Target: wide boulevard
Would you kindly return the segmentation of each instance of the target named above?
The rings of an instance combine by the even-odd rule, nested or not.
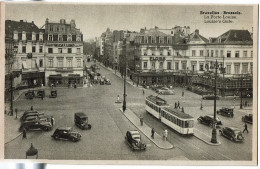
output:
[[[168,140],[175,148],[168,150],[160,149],[146,136],[142,134],[142,139],[148,146],[146,151],[132,151],[126,143],[124,138],[127,130],[137,129],[124,115],[120,110],[122,104],[115,103],[118,94],[121,100],[123,95],[123,80],[111,71],[98,64],[100,68],[100,73],[111,80],[112,85],[95,85],[91,87],[77,88],[57,88],[58,94],[57,98],[50,98],[27,100],[23,93],[14,103],[14,107],[19,108],[18,116],[21,116],[23,112],[32,106],[38,111],[54,117],[55,119],[55,125],[52,131],[47,132],[41,131],[32,131],[27,133],[27,139],[23,139],[21,136],[6,144],[5,145],[5,159],[25,159],[25,153],[32,143],[39,152],[39,159],[54,159],[58,160],[62,159],[73,160],[181,160],[251,160],[252,152],[252,125],[248,124],[249,133],[244,133],[245,141],[242,143],[235,143],[221,136],[217,129],[217,140],[222,143],[217,146],[208,144],[194,136],[188,137],[184,137],[162,124],[145,111],[145,97],[152,94],[156,96],[155,92],[149,89],[144,89],[145,95],[142,88],[126,83],[127,91],[127,108],[132,110],[138,116],[142,115],[146,124],[151,127],[154,127],[156,132],[161,135],[164,128],[169,130]],[[212,128],[201,124],[197,122],[197,118],[202,115],[213,114],[213,100],[203,100],[203,110],[200,110],[201,100],[201,96],[185,90],[184,97],[181,96],[182,88],[175,87],[175,95],[159,96],[167,100],[173,107],[175,102],[180,101],[181,107],[184,106],[184,111],[194,117],[195,121],[194,128],[199,131],[211,137]],[[234,112],[234,118],[219,116],[224,126],[233,126],[243,130],[243,123],[240,118],[253,110],[244,110],[239,109],[239,99],[235,100],[232,98],[221,98],[217,103],[217,109],[226,106],[236,106]],[[79,142],[61,141],[54,140],[51,136],[56,128],[63,126],[70,126],[83,135]],[[83,111],[88,115],[89,122],[92,126],[92,130],[81,130],[74,125],[74,113]],[[45,89],[46,95],[49,95],[50,89]],[[18,119],[15,123],[20,123]]]

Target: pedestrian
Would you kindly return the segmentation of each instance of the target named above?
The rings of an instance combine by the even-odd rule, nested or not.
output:
[[[155,130],[156,129],[152,128],[151,132],[151,136],[154,140],[154,136]]]
[[[74,85],[74,88],[77,88],[76,82]]]
[[[166,140],[165,133],[165,129],[163,129],[163,140]]]
[[[145,93],[144,88],[143,90],[142,88],[143,94],[144,96]]]
[[[166,128],[164,131],[165,136],[165,140],[167,140],[168,132]]]
[[[51,116],[51,125],[54,126],[55,125],[55,121],[53,116]]]
[[[143,118],[141,114],[140,116],[140,121],[142,127],[143,125]]]
[[[52,82],[51,85],[52,90],[54,86]]]
[[[245,122],[243,133],[246,131],[247,131],[247,134],[249,132],[247,128],[247,124]]]
[[[177,103],[175,101],[175,110],[177,107]]]
[[[33,106],[31,106],[31,111],[33,111]]]
[[[15,107],[16,119],[17,117],[18,109],[16,108]]]
[[[26,138],[27,140],[27,134],[25,128],[23,128],[23,138]]]
[[[68,88],[70,88],[70,83],[68,83]]]
[[[248,102],[246,100],[245,102],[245,107],[249,106],[248,105]]]
[[[117,102],[120,102],[120,98],[118,94],[117,98]]]
[[[182,90],[182,97],[184,97],[184,90]]]
[[[178,100],[177,107],[180,108],[180,102]]]
[[[41,98],[42,101],[44,97],[44,96],[42,93]]]
[[[184,114],[184,107],[182,107],[182,111]]]

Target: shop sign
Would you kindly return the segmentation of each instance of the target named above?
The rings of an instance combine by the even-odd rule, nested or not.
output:
[[[160,61],[164,61],[165,59],[165,57],[150,57],[151,62],[152,61],[156,61],[156,60]]]

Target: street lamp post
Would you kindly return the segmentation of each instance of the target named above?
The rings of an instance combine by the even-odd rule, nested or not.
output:
[[[127,97],[126,92],[126,70],[127,72],[126,67],[126,62],[127,64],[126,59],[126,48],[125,50],[126,46],[125,47],[126,43],[125,38],[124,40],[124,46],[123,44],[124,50],[123,48],[124,52],[125,60],[125,64],[124,79],[124,88],[123,101],[123,105],[122,108],[124,113],[126,109],[126,95]]]
[[[243,79],[241,75],[240,84],[240,109],[243,109],[243,106],[242,101],[243,103],[242,96],[242,81]]]
[[[217,139],[216,126],[216,103],[217,87],[217,73],[218,63],[216,59],[215,70],[215,84],[214,97],[215,95],[214,100],[214,117],[213,126],[212,135],[211,142],[213,143],[217,143]]]

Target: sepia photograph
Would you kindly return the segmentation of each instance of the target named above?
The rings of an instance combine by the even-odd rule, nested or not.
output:
[[[104,164],[126,164],[201,165],[257,165],[257,57],[258,5],[178,4],[99,4],[77,3],[5,3],[5,16],[2,20],[5,30],[5,65],[3,126],[4,134],[4,159],[29,160],[70,163],[72,159],[73,163]]]

